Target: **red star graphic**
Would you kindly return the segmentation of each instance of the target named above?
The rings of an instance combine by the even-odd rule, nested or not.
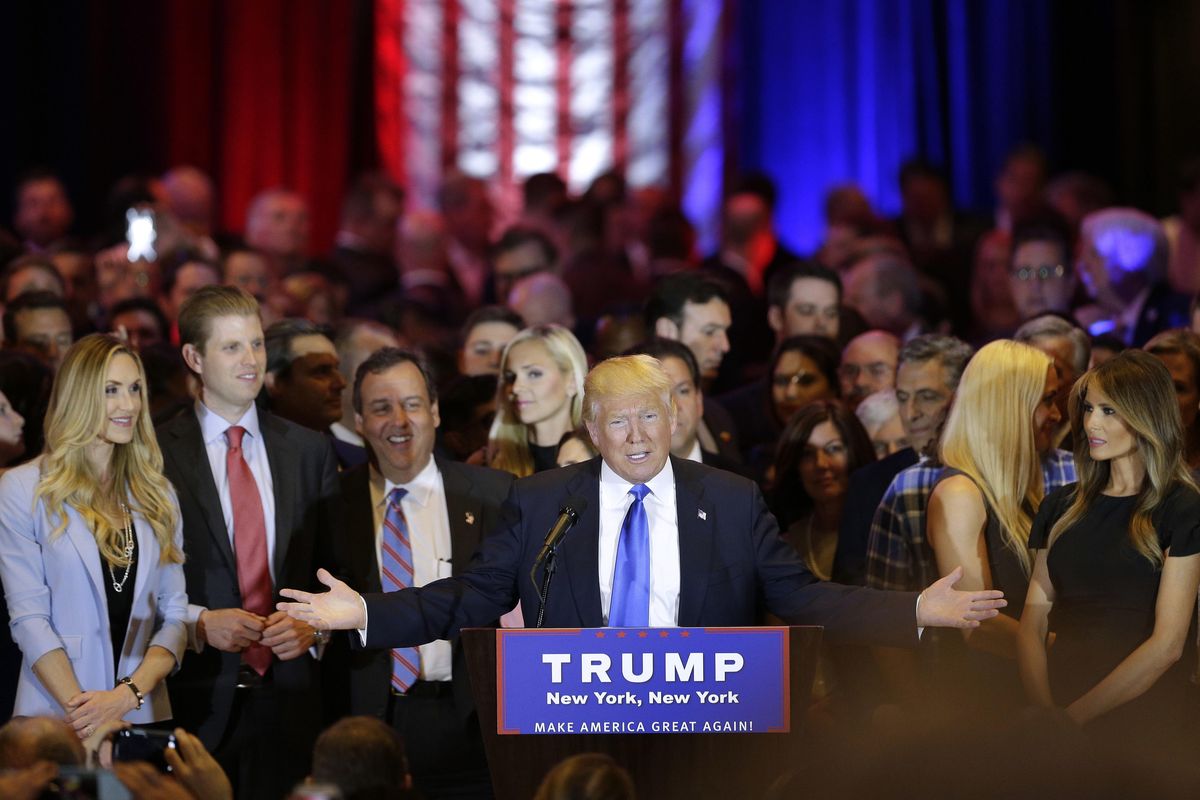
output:
[[[667,630],[663,630],[659,632],[660,639],[661,638],[667,638],[669,637],[669,633]]]
[[[645,638],[648,636],[648,632],[644,631],[639,631],[638,636],[640,638]]]
[[[605,634],[606,635],[604,631],[597,631],[595,634],[596,638],[605,638]]]
[[[622,631],[617,633],[617,638],[623,639],[627,636],[626,632]]]
[[[690,637],[690,632],[685,630],[680,632],[680,636],[684,638],[686,638]]]

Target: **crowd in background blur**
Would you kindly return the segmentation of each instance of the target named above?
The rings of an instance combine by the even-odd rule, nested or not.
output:
[[[384,347],[419,353],[429,372],[436,457],[524,476],[596,456],[581,420],[584,377],[591,365],[611,356],[643,352],[658,358],[672,382],[677,418],[671,453],[757,480],[786,539],[818,578],[888,589],[917,589],[961,567],[965,588],[1002,587],[1011,607],[973,636],[929,632],[917,653],[841,648],[824,652],[814,704],[815,717],[847,728],[886,723],[888,709],[915,709],[941,720],[963,712],[1002,713],[1030,702],[1071,708],[1076,722],[1091,723],[1146,694],[1161,708],[1195,706],[1195,570],[1176,566],[1200,548],[1200,520],[1192,519],[1200,455],[1200,158],[1179,166],[1178,211],[1164,220],[1124,205],[1100,179],[1082,173],[1052,174],[1040,150],[1014,148],[995,174],[995,207],[978,213],[952,207],[947,177],[934,165],[914,158],[897,175],[903,206],[890,220],[853,184],[828,189],[825,240],[815,253],[793,253],[773,214],[781,187],[761,172],[730,181],[715,252],[696,252],[697,232],[669,190],[628,186],[619,172],[604,173],[578,193],[552,172],[524,179],[521,208],[503,216],[493,202],[496,186],[461,172],[446,176],[434,208],[412,208],[403,188],[379,173],[359,176],[346,190],[333,249],[313,252],[306,198],[284,187],[265,187],[250,204],[242,231],[216,229],[220,188],[194,166],[123,178],[109,192],[100,230],[78,230],[68,187],[51,171],[31,170],[13,188],[15,215],[0,235],[0,466],[14,468],[44,452],[53,389],[77,342],[92,333],[112,334],[141,359],[150,414],[158,427],[192,411],[199,396],[198,378],[181,351],[179,312],[196,292],[213,285],[237,286],[257,300],[265,333],[266,371],[259,407],[328,439],[342,471],[378,462],[378,436],[363,419],[360,366]],[[1098,605],[1079,598],[1101,575],[1120,576],[1128,566],[1139,612],[1120,621],[1123,651],[1081,645],[1071,637],[1126,601],[1123,583]],[[1066,562],[1071,530],[1102,518],[1121,520],[1107,556]],[[0,713],[11,710],[21,656],[5,628]],[[1136,714],[1119,718],[1193,736],[1196,722]],[[1082,659],[1089,663],[1087,686],[1055,677]],[[1127,664],[1153,640],[1161,670]],[[1104,450],[1131,435],[1135,454]],[[1123,429],[1105,428],[1098,408],[1122,421]],[[1137,679],[1146,684],[1137,692],[1107,685]],[[1155,683],[1176,682],[1171,693],[1147,691]],[[1104,506],[1127,496],[1137,505]],[[1134,571],[1128,551],[1145,557]]]

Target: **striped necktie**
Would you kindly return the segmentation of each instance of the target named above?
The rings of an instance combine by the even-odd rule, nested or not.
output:
[[[401,506],[401,501],[408,491],[397,487],[388,495],[383,527],[381,554],[382,588],[386,593],[413,586],[413,564],[411,542],[407,521]],[[391,683],[394,690],[401,693],[405,692],[418,680],[420,673],[419,650],[415,647],[391,649],[392,660]]]

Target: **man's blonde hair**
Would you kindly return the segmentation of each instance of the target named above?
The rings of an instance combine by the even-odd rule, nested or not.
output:
[[[587,374],[584,383],[583,418],[589,424],[595,422],[600,403],[607,400],[653,395],[659,397],[673,418],[676,413],[672,392],[672,383],[659,360],[648,355],[632,355],[607,359],[596,366]]]

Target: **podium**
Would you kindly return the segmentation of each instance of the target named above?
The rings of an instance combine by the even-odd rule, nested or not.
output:
[[[791,627],[785,630],[786,668],[790,689],[790,701],[787,705],[788,731],[771,733],[573,733],[526,735],[499,735],[498,730],[498,699],[497,633],[496,629],[466,629],[462,631],[464,651],[497,800],[527,800],[532,797],[545,774],[555,765],[571,755],[587,752],[607,753],[630,772],[640,797],[671,799],[721,796],[758,797],[780,776],[800,765],[800,736],[814,678],[821,635],[820,627]]]

